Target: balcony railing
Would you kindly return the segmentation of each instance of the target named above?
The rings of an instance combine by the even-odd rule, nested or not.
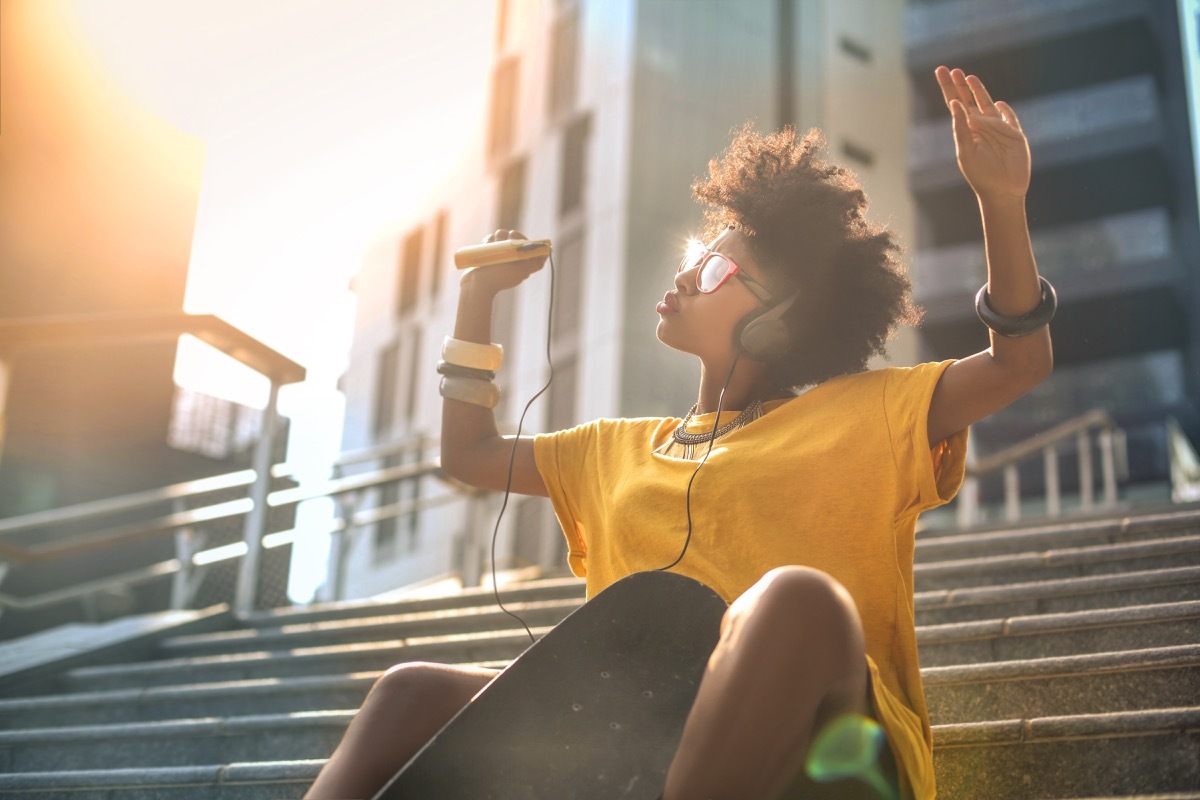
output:
[[[1151,75],[1140,75],[1077,90],[1012,103],[1032,148],[1088,137],[1109,135],[1123,129],[1151,125],[1161,116],[1155,80]],[[914,126],[910,134],[909,169],[915,173],[953,161],[955,149],[951,127],[941,119]]]
[[[932,44],[958,40],[967,34],[991,34],[1002,29],[1018,31],[1029,37],[1047,35],[1054,20],[1078,20],[1082,14],[1110,19],[1144,12],[1138,0],[1006,0],[999,2],[988,0],[953,0],[940,2],[909,3],[906,13],[906,42],[911,52]]]
[[[1126,267],[1169,258],[1173,255],[1170,218],[1166,208],[1151,208],[1097,219],[1081,224],[1038,230],[1032,234],[1032,243],[1040,270],[1051,277],[1079,276],[1118,267]],[[927,299],[949,294],[974,293],[987,278],[985,253],[981,242],[972,243],[918,252],[913,262],[912,275],[917,299]]]

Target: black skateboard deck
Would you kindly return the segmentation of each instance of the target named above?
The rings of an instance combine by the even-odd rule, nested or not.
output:
[[[576,610],[510,664],[424,747],[375,797],[380,800],[655,800],[661,791],[708,658],[716,644],[725,604],[713,591],[692,579],[666,572],[644,572],[620,580]]]

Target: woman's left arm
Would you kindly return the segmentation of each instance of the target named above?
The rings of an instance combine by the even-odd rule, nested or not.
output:
[[[987,303],[996,314],[1007,317],[1025,315],[1040,306],[1042,294],[1025,215],[1025,199],[1030,177],[1030,156],[1027,140],[1013,110],[1004,101],[993,102],[981,80],[941,66],[935,72],[952,116],[958,163],[963,174],[976,193],[982,217],[988,273]],[[928,415],[928,432],[930,447],[977,421],[1011,404],[1051,374],[1053,359],[1049,330],[1048,326],[1017,339],[991,333],[991,348],[954,363],[944,371],[934,391]]]

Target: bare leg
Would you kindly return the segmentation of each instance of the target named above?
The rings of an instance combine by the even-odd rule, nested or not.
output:
[[[306,800],[370,798],[435,734],[498,673],[493,670],[424,663],[410,663],[392,667],[375,683],[337,748],[305,796]]]
[[[844,588],[826,573],[799,566],[773,570],[730,606],[722,620],[720,640],[712,653],[667,778],[665,800],[769,800],[785,789],[801,766],[814,732],[841,713],[869,714],[868,680],[863,633],[855,604]]]

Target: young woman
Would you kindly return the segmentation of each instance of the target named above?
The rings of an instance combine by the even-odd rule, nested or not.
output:
[[[551,498],[568,540],[570,568],[586,579],[589,598],[626,574],[666,567],[706,583],[731,603],[668,775],[664,800],[748,800],[825,794],[803,774],[804,758],[814,737],[841,714],[856,714],[876,720],[888,738],[878,766],[904,797],[935,797],[931,734],[918,665],[913,606],[912,559],[916,516],[951,499],[962,479],[968,425],[1010,404],[1050,374],[1053,359],[1047,324],[1055,298],[1036,270],[1023,209],[1030,171],[1028,144],[1012,108],[991,99],[980,79],[940,66],[935,73],[952,116],[959,167],[979,198],[989,275],[977,301],[981,319],[993,330],[990,349],[960,360],[867,371],[896,324],[917,319],[891,235],[865,220],[866,197],[850,172],[817,159],[819,135],[784,131],[764,137],[745,128],[692,191],[706,206],[711,240],[689,247],[659,307],[658,339],[699,358],[698,402],[682,419],[604,420],[516,442],[512,490]],[[382,675],[307,797],[369,797],[495,675],[489,670],[405,663]],[[472,485],[504,490],[514,443],[496,432],[489,372],[499,367],[499,352],[489,342],[492,300],[543,266],[533,260],[464,273],[455,333],[444,351],[442,458],[445,470]],[[488,241],[521,236],[513,231],[498,231]]]

